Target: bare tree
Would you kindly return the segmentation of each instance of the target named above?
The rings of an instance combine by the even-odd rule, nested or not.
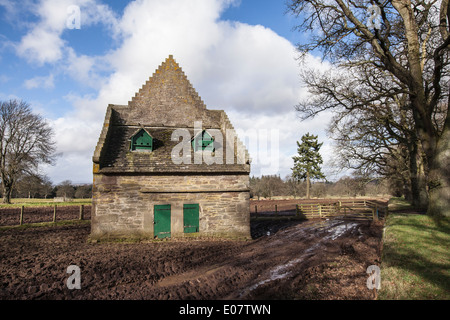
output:
[[[287,194],[293,196],[295,200],[304,190],[302,189],[305,189],[303,183],[297,179],[291,174],[290,174],[285,177],[285,178],[286,192]]]
[[[406,183],[409,187],[405,196],[413,201],[415,207],[426,208],[427,204],[427,192],[424,165],[424,155],[422,147],[414,129],[414,123],[411,113],[404,107],[407,100],[405,95],[395,95],[384,100],[384,102],[362,104],[357,108],[353,108],[349,111],[344,111],[334,117],[329,130],[330,135],[336,142],[336,149],[340,167],[355,169],[364,176],[374,175],[387,177],[396,174],[404,175]],[[366,91],[370,91],[370,86]]]
[[[381,80],[388,84],[388,90],[380,91],[376,105],[373,90],[366,101],[381,108],[387,105],[385,99],[403,93],[407,99],[404,108],[411,114],[414,132],[424,153],[424,164],[429,194],[427,214],[450,216],[450,141],[450,118],[448,93],[450,34],[450,7],[449,0],[412,1],[408,0],[374,1],[348,1],[290,0],[289,10],[303,19],[298,27],[299,31],[313,33],[308,43],[299,46],[300,51],[304,53],[316,49],[322,49],[325,57],[337,66],[353,71],[356,66],[369,66],[373,74],[384,74]],[[321,111],[338,107],[345,110],[352,110],[356,105],[347,103],[334,94],[333,90],[329,90],[329,95],[322,98],[323,104],[310,104],[306,109],[304,104],[299,110],[307,116],[313,116]],[[379,10],[380,27],[369,26],[367,19],[368,8],[375,5]],[[349,91],[347,98],[363,96],[367,93],[356,86],[356,90]],[[442,111],[441,104],[446,105],[440,126],[436,121],[437,113]],[[374,77],[369,77],[367,81],[379,81]],[[327,103],[331,98],[335,103]]]
[[[41,196],[47,199],[48,196],[50,196],[53,190],[53,185],[49,177],[45,176],[43,176],[41,177],[42,181],[40,191]]]
[[[0,101],[0,169],[3,192],[3,203],[10,203],[12,190],[17,179],[22,174],[26,174],[33,175],[37,173],[39,164],[44,163],[51,164],[54,160],[54,153],[55,149],[53,140],[53,131],[41,116],[32,113],[29,105],[23,101],[13,100],[5,102]]]
[[[65,180],[63,181],[57,185],[57,189],[56,194],[58,197],[62,197],[65,199],[69,199],[74,197],[76,191],[71,181],[69,180]]]
[[[42,181],[41,177],[34,175],[24,175],[22,176],[16,180],[15,186],[16,196],[24,198],[35,198],[39,194],[41,187]]]
[[[74,197],[80,199],[91,198],[92,196],[92,184],[88,184],[90,185],[81,185],[76,187],[76,191],[75,192]]]
[[[250,177],[250,191],[253,197],[256,196],[258,200],[262,197],[269,198],[271,199],[273,196],[277,196],[284,195],[287,193],[285,184],[283,180],[281,179],[279,175],[263,175],[260,177]]]

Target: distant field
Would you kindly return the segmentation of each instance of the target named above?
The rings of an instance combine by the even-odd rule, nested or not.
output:
[[[43,199],[23,198],[16,198],[11,200],[12,204],[0,204],[0,208],[7,208],[25,206],[29,207],[40,206],[51,206],[56,205],[60,206],[73,205],[79,206],[80,205],[88,205],[92,204],[92,199],[73,199],[72,201],[64,202],[54,202],[53,198],[51,199]]]

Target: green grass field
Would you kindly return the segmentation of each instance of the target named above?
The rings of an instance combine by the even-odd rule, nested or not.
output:
[[[381,269],[381,287],[378,297],[380,299],[423,300],[450,300],[450,218],[434,219],[426,215],[402,213],[398,213],[394,211],[388,217],[385,224]],[[400,199],[394,199],[395,207],[404,209],[409,206]]]

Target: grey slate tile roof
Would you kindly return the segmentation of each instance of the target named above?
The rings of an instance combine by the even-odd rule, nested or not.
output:
[[[158,174],[179,172],[184,173],[250,173],[250,158],[241,141],[237,139],[232,159],[226,159],[227,131],[236,133],[226,114],[223,110],[208,110],[197,94],[172,56],[169,56],[131,101],[126,106],[118,105],[112,105],[108,106],[102,131],[93,158],[95,173],[151,173]],[[188,130],[190,137],[194,136],[194,121],[201,121],[202,129],[211,129],[220,130],[223,138],[222,145],[215,140],[215,163],[209,164],[203,161],[199,164],[195,163],[195,156],[191,147],[190,163],[176,164],[172,158],[172,151],[175,146],[180,147],[180,141],[171,141],[172,133],[177,129]],[[154,151],[130,151],[130,139],[140,128],[144,128],[153,138]],[[244,158],[238,156],[237,147],[243,150]],[[219,160],[221,150],[222,156]]]

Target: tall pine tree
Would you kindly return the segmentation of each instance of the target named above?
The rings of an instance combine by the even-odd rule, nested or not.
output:
[[[297,148],[298,155],[293,157],[295,167],[291,168],[293,177],[298,180],[306,180],[307,184],[307,199],[311,198],[310,197],[310,179],[324,179],[325,177],[321,170],[320,166],[323,162],[322,158],[319,151],[323,143],[318,143],[318,136],[311,135],[308,133],[303,135],[301,139],[302,143],[297,142],[298,150]]]

